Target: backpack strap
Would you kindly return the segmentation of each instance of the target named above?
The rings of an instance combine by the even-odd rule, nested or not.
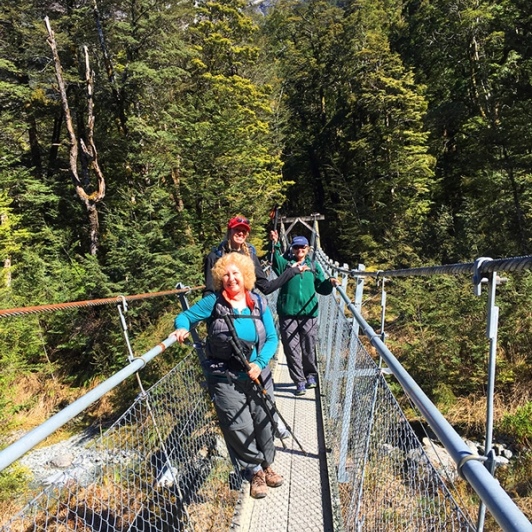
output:
[[[222,242],[212,248],[212,252],[214,252],[218,258],[221,258],[225,253],[226,252],[225,247],[226,241],[222,241]]]

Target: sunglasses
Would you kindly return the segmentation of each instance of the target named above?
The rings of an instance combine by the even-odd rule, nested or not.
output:
[[[304,249],[308,246],[302,245],[295,245],[291,247],[295,250],[301,249]]]
[[[248,225],[250,225],[249,219],[241,217],[236,217],[238,218],[235,218],[236,223],[240,224],[241,223]]]

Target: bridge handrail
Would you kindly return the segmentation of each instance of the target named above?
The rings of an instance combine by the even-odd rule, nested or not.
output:
[[[174,337],[169,337],[147,352],[131,361],[128,365],[40,425],[0,452],[0,472],[6,468],[30,450],[111,390],[144,367],[151,360],[162,352],[176,341]],[[188,287],[166,291],[131,295],[100,299],[7,309],[0,310],[0,318],[45,312],[50,312],[74,308],[90,307],[114,304],[124,301],[131,301],[164,296],[184,294],[203,288],[203,286]]]
[[[506,531],[519,532],[532,531],[532,524],[517,506],[502,487],[481,462],[482,457],[473,454],[460,436],[443,416],[404,368],[382,340],[381,335],[377,334],[361,315],[342,287],[338,286],[336,289],[366,336],[390,369],[409,397],[424,416],[433,431],[456,463],[460,475],[467,480],[500,526]],[[505,271],[515,271],[532,265],[532,257],[521,257],[514,259],[506,259],[488,262],[482,273],[505,269]],[[338,272],[340,268],[320,250],[318,259],[324,268],[330,272]],[[470,265],[451,265],[455,273],[474,273]],[[426,275],[421,272],[422,268],[407,270],[395,270],[405,277],[407,271],[416,272],[411,275]],[[442,266],[430,270],[445,269],[439,273],[452,273]],[[367,272],[361,271],[361,276]]]
[[[487,257],[482,257],[471,263],[463,263],[391,270],[380,270],[374,271],[350,269],[336,265],[329,259],[321,249],[317,249],[317,253],[325,263],[329,263],[337,272],[353,277],[357,276],[366,277],[399,277],[426,276],[446,274],[450,275],[465,274],[476,274],[483,275],[495,272],[511,272],[522,271],[532,269],[532,255],[508,258],[494,259]]]
[[[154,358],[175,342],[175,337],[169,337],[133,361],[125,367],[84,395],[12,444],[0,451],[0,472],[6,468],[77,415],[129,377],[136,373]],[[5,317],[63,310],[70,308],[79,308],[115,304],[124,301],[131,301],[164,296],[184,294],[203,288],[203,286],[197,286],[158,292],[91,300],[7,309],[0,310],[0,318]]]
[[[72,403],[40,425],[0,452],[0,472],[6,468],[53,433],[108,392],[141,369],[150,361],[177,341],[174,336],[169,336],[160,343],[133,361],[121,370]]]

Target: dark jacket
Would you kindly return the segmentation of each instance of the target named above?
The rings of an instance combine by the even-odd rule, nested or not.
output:
[[[318,301],[317,294],[328,295],[332,293],[333,285],[330,280],[326,278],[321,266],[315,262],[313,263],[308,256],[305,259],[305,263],[310,269],[302,273],[297,269],[298,274],[287,282],[280,290],[277,302],[278,316],[310,317],[318,317]],[[296,269],[290,267],[296,261],[281,255],[279,246],[276,245],[273,260],[272,267],[275,273],[280,274],[288,269]]]
[[[300,271],[296,268],[291,268],[287,269],[275,279],[269,280],[263,270],[259,260],[256,254],[256,250],[252,245],[246,244],[248,246],[250,258],[252,259],[255,267],[256,280],[255,285],[263,294],[268,295],[281,287],[285,283],[294,277]],[[230,251],[227,245],[227,241],[223,241],[208,254],[204,261],[204,271],[205,287],[203,291],[203,298],[207,295],[215,292],[211,270],[218,259]],[[242,250],[240,253],[244,253]]]

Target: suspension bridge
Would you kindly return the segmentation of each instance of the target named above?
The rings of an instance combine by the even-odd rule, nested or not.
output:
[[[497,461],[492,446],[491,407],[488,397],[486,452],[481,457],[458,435],[389,350],[384,342],[385,289],[382,281],[381,330],[377,335],[361,313],[366,278],[385,278],[418,275],[471,275],[477,293],[483,283],[488,287],[488,337],[490,341],[489,391],[493,391],[498,310],[495,304],[497,272],[531,269],[532,257],[493,260],[485,257],[473,263],[368,273],[361,264],[354,268],[332,262],[319,247],[319,232],[313,226],[315,257],[327,272],[342,281],[331,296],[320,298],[319,339],[319,386],[296,398],[281,349],[272,363],[277,407],[290,427],[294,437],[276,441],[277,453],[275,468],[286,478],[281,488],[270,488],[266,499],[256,500],[249,497],[249,485],[232,463],[223,440],[194,349],[166,375],[147,390],[142,385],[142,369],[176,342],[170,336],[141,356],[134,356],[128,341],[126,316],[127,302],[150,294],[59,305],[92,305],[117,304],[130,356],[128,366],[0,452],[0,472],[14,466],[58,429],[124,381],[136,376],[140,392],[131,406],[107,431],[92,438],[70,465],[50,477],[46,485],[28,486],[29,498],[14,514],[1,517],[0,531],[197,531],[220,530],[263,531],[483,531],[487,511],[503,531],[532,532],[532,525],[493,475]],[[387,383],[392,374],[433,431],[439,447],[452,458],[452,467],[442,466],[437,453],[429,453],[412,428]],[[177,295],[184,308],[202,287],[179,287],[163,295]],[[56,309],[52,306],[0,311],[0,318]],[[457,484],[467,482],[475,501],[464,501]],[[275,314],[276,292],[267,298]],[[194,332],[195,348],[201,349],[201,338]]]

